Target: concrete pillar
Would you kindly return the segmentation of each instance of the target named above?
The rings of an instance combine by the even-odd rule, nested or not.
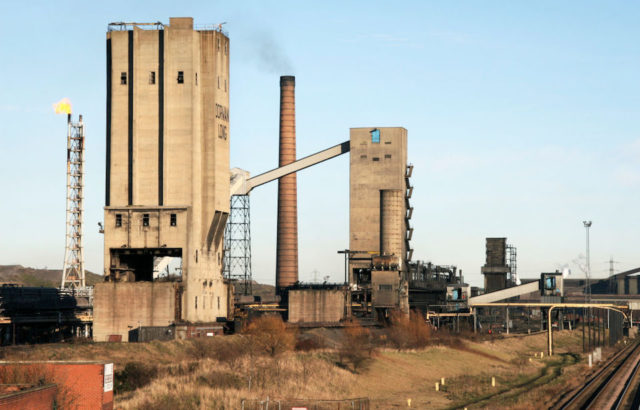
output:
[[[509,324],[509,309],[510,308],[506,307],[506,334],[508,334],[510,333]]]
[[[477,311],[475,308],[473,311],[473,319],[474,333],[477,333]]]
[[[298,240],[297,217],[297,178],[295,173],[280,178],[278,184],[278,207],[277,240],[276,285],[278,291],[285,287],[291,286],[298,281]],[[295,162],[296,158],[295,103],[295,76],[281,76],[280,81],[280,130],[279,153],[279,167]]]

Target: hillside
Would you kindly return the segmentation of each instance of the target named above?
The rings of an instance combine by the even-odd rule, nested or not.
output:
[[[0,265],[0,283],[13,283],[24,286],[59,287],[61,282],[62,270],[46,269],[38,269],[29,267],[25,267],[21,265]],[[85,270],[86,285],[91,286],[103,281],[103,276]]]

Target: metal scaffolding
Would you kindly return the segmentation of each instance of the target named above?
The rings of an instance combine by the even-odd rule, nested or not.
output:
[[[67,157],[66,235],[66,243],[61,287],[80,288],[85,288],[85,273],[82,240],[83,202],[84,174],[83,170],[84,144],[84,127],[81,114],[77,123],[71,122],[71,114],[68,114]]]
[[[507,244],[506,249],[508,264],[510,268],[510,279],[514,284],[519,285],[518,281],[517,268],[517,249],[515,246]]]
[[[251,250],[250,219],[250,200],[249,195],[232,195],[230,201],[230,214],[225,228],[224,247],[224,268],[223,270],[225,278],[237,280],[239,285],[239,290],[245,295],[250,295],[252,291]]]

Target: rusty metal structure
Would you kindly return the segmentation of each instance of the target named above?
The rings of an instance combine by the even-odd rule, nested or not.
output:
[[[70,113],[67,118],[67,175],[66,216],[66,238],[63,273],[61,283],[61,288],[69,287],[74,288],[85,288],[85,279],[84,258],[82,242],[83,231],[82,227],[83,217],[84,183],[84,126],[81,114],[77,122],[72,122]]]
[[[297,177],[295,172],[280,178],[278,184],[277,250],[276,271],[276,287],[278,291],[294,284],[298,281],[298,240],[297,217]],[[295,76],[281,76],[280,81],[280,121],[279,144],[279,166],[283,167],[296,161],[295,99]]]

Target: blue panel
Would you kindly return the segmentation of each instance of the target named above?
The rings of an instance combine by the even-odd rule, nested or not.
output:
[[[371,131],[372,144],[373,143],[380,143],[380,130],[376,129],[375,129]]]

